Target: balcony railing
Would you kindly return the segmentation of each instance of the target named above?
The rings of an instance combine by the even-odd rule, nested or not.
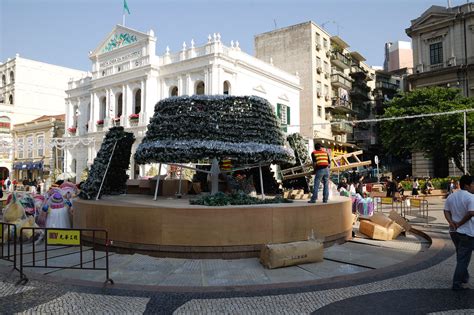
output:
[[[374,75],[370,73],[365,69],[356,64],[353,64],[351,68],[351,76],[355,75],[359,76],[363,76],[363,79],[367,81],[373,80],[374,79]]]
[[[335,109],[342,109],[347,111],[351,111],[352,109],[352,104],[350,101],[343,99],[339,97],[333,97],[332,102],[332,107]]]
[[[333,133],[336,134],[348,134],[353,133],[353,127],[350,123],[346,122],[340,122],[336,123],[332,122],[331,127]]]
[[[331,57],[331,62],[341,68],[345,69],[349,69],[351,66],[351,59],[347,57],[343,54],[342,53],[337,51],[333,51]]]
[[[341,73],[335,73],[331,75],[331,82],[334,86],[342,88],[347,90],[351,90],[352,86],[352,81],[344,75]]]
[[[379,89],[385,89],[398,90],[400,88],[399,85],[385,81],[379,81],[377,82],[376,83],[376,88]]]

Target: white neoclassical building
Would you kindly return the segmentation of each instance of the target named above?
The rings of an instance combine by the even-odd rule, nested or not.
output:
[[[78,140],[76,146],[70,148],[66,153],[66,170],[78,174],[91,165],[100,147],[105,132],[113,125],[120,125],[135,134],[136,141],[132,149],[132,154],[144,137],[149,119],[153,116],[155,104],[162,99],[173,96],[204,94],[256,95],[267,99],[275,108],[285,130],[290,133],[299,131],[299,105],[300,81],[297,74],[291,74],[241,51],[238,41],[231,41],[229,46],[224,45],[219,34],[209,35],[205,44],[197,47],[194,42],[184,43],[181,51],[171,54],[167,46],[163,55],[156,55],[156,37],[151,29],[147,34],[123,26],[117,25],[96,49],[90,53],[92,68],[90,76],[69,82],[66,101],[66,136]],[[135,165],[132,157],[130,178],[145,175],[149,166],[141,166]],[[89,145],[85,138],[94,139]]]

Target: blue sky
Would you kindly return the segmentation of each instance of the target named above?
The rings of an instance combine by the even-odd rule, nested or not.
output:
[[[205,42],[209,33],[220,32],[223,40],[227,46],[231,40],[238,40],[242,49],[249,54],[254,54],[253,47],[254,35],[283,27],[311,20],[320,25],[324,23],[327,31],[333,35],[339,34],[352,48],[365,56],[369,65],[382,65],[384,45],[386,41],[409,40],[405,33],[405,29],[410,26],[410,21],[418,16],[432,5],[447,6],[447,0],[263,0],[259,1],[243,0],[127,0],[131,14],[126,16],[126,25],[140,31],[154,30],[157,37],[157,54],[163,54],[168,44],[173,53],[181,49],[184,40],[188,44],[193,38],[197,45]],[[18,53],[23,57],[83,70],[90,70],[89,51],[94,49],[112,29],[115,24],[121,24],[123,0],[0,0],[0,61],[4,62]],[[452,0],[453,5],[464,4],[466,0]]]

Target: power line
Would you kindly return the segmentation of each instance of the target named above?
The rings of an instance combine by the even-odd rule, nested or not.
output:
[[[372,119],[354,120],[339,120],[335,122],[325,122],[310,124],[287,125],[290,127],[304,127],[308,126],[327,125],[337,124],[344,123],[350,123],[354,124],[361,123],[369,123],[385,121],[398,120],[411,119],[429,117],[447,115],[466,113],[470,112],[474,112],[474,109],[462,109],[464,110],[459,110],[444,112],[433,113],[427,114],[422,114],[405,116],[393,117],[388,117]]]

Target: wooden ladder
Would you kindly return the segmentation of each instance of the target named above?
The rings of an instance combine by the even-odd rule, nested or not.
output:
[[[364,152],[360,150],[334,157],[331,161],[331,166],[330,171],[340,171],[357,167],[370,165],[373,163],[370,161],[361,161],[358,156]],[[303,165],[279,171],[283,180],[287,180],[302,177],[311,176],[314,172],[312,163],[308,163]],[[352,159],[356,161],[348,160]]]

